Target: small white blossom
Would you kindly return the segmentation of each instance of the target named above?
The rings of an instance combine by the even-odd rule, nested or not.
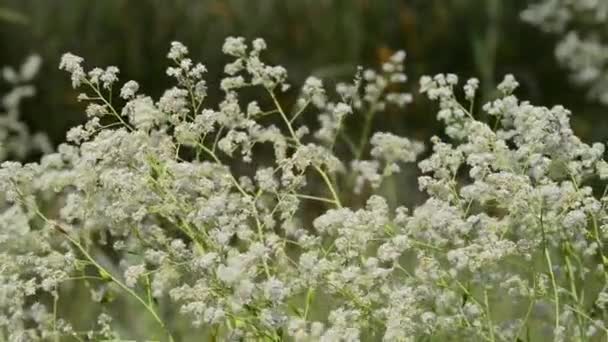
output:
[[[497,89],[503,93],[504,95],[511,94],[519,85],[519,84],[516,80],[513,75],[509,74],[504,77],[504,78],[502,82],[497,86]]]
[[[180,42],[175,41],[171,43],[171,47],[169,52],[167,55],[168,58],[176,60],[179,60],[185,57],[188,53],[188,48],[185,46]]]
[[[247,46],[245,43],[245,39],[242,37],[227,37],[224,44],[222,50],[225,54],[230,55],[236,57],[241,57],[246,54]]]
[[[130,287],[134,287],[138,280],[146,271],[145,265],[135,265],[133,266],[129,266],[126,270],[124,274],[125,280],[126,285]]]
[[[139,89],[139,84],[135,81],[131,80],[124,84],[120,92],[120,97],[126,100],[128,100],[134,97]]]
[[[73,88],[79,87],[86,78],[86,75],[81,65],[83,58],[70,53],[67,53],[62,56],[61,61],[59,65],[59,69],[67,71],[71,74],[72,84]]]

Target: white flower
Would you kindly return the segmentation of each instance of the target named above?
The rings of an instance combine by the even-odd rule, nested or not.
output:
[[[120,93],[120,97],[126,100],[133,98],[139,89],[139,84],[135,81],[131,80],[126,83],[125,83],[121,89]]]
[[[465,96],[467,100],[472,100],[475,96],[477,90],[479,86],[479,80],[476,78],[470,78],[472,79],[467,80],[467,82],[465,86],[464,85]]]
[[[411,142],[408,138],[401,137],[388,133],[377,132],[371,137],[370,144],[372,145],[372,149],[370,153],[373,157],[379,160],[385,161],[387,165],[384,173],[389,174],[400,171],[396,163],[397,162],[411,162],[415,161],[418,155],[423,152],[424,146],[418,142]]]
[[[180,60],[183,58],[188,54],[188,50],[186,46],[185,46],[180,42],[175,41],[171,43],[171,47],[169,52],[166,56],[170,59],[176,60]]]
[[[348,105],[340,102],[341,103],[336,104],[333,109],[333,114],[335,118],[339,121],[340,121],[347,115],[352,113],[353,112],[352,108]]]
[[[230,55],[236,57],[243,57],[246,53],[247,47],[245,43],[245,39],[242,37],[227,37],[222,48],[222,50],[225,54]],[[258,42],[258,47],[260,47],[260,42]]]
[[[511,94],[519,85],[519,84],[516,80],[513,75],[509,74],[506,74],[502,82],[497,86],[497,89],[506,95]]]
[[[259,52],[266,49],[267,47],[265,40],[261,38],[258,38],[253,40],[252,45],[253,49],[257,52]]]
[[[81,65],[83,58],[70,53],[65,53],[62,57],[59,65],[59,69],[67,71],[71,74],[72,84],[73,88],[79,87],[86,78],[86,75]]]
[[[106,68],[106,70],[100,75],[99,79],[103,82],[103,87],[109,90],[113,83],[117,82],[118,80],[117,74],[119,73],[119,69],[114,66],[110,66]]]
[[[288,289],[286,289],[283,283],[279,280],[275,278],[269,278],[262,286],[265,297],[269,300],[273,302],[278,302],[282,301],[284,297],[288,294]]]
[[[139,265],[129,266],[125,271],[124,275],[125,279],[125,284],[130,287],[134,287],[138,281],[138,280],[141,276],[145,274],[146,270],[146,269],[145,265],[141,264]]]
[[[128,102],[122,110],[122,115],[128,117],[132,125],[139,129],[148,130],[166,120],[167,115],[154,105],[153,100],[149,97],[137,97]]]

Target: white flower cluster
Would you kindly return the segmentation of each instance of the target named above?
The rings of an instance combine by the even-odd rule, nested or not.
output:
[[[449,73],[420,79],[421,91],[439,104],[437,117],[445,127],[444,139],[432,137],[433,152],[419,163],[419,186],[429,197],[412,211],[403,206],[394,208],[375,190],[404,163],[416,161],[424,145],[389,132],[373,132],[373,117],[389,104],[403,105],[410,97],[393,92],[406,78],[402,71],[405,53],[397,53],[378,71],[360,70],[352,83],[338,84],[334,101],[320,79],[312,77],[305,82],[294,109],[286,110],[279,95],[288,89],[285,69],[263,63],[260,54],[266,47],[265,41],[228,38],[222,50],[232,59],[225,69],[228,76],[219,84],[226,96],[216,107],[206,102],[203,65],[192,63],[183,44],[173,42],[168,58],[175,64],[167,70],[178,82],[157,101],[140,93],[136,82],[129,81],[121,88],[122,108],[109,98],[119,73],[113,68],[86,73],[81,58],[68,54],[61,64],[87,92],[80,98],[99,108],[86,124],[69,131],[69,142],[34,164],[7,162],[0,167],[0,333],[11,341],[61,339],[119,339],[139,337],[115,324],[110,298],[128,298],[141,314],[132,320],[156,324],[145,338],[173,341],[175,337],[217,340],[371,341],[462,340],[486,341],[523,340],[528,336],[561,340],[589,340],[607,335],[608,261],[608,197],[594,192],[590,184],[608,178],[603,144],[587,145],[573,134],[565,107],[539,108],[514,96],[518,81],[509,74],[498,87],[500,97],[482,106],[490,123],[475,118],[477,79],[468,80],[461,90],[468,105],[461,104],[458,76]],[[83,331],[61,314],[65,296],[87,289],[97,319]],[[322,125],[313,135],[297,118],[313,113]],[[260,91],[256,102],[243,94],[252,87]],[[183,316],[192,324],[185,328]]]
[[[570,70],[573,81],[590,88],[590,96],[604,104],[608,104],[608,37],[606,27],[608,20],[608,2],[601,0],[544,0],[532,5],[521,13],[522,19],[548,32],[559,34],[561,37],[555,49],[555,54],[559,62]]]
[[[396,54],[380,73],[369,70],[355,78],[355,85],[338,85],[339,100],[332,101],[318,78],[308,78],[293,113],[282,106],[278,92],[289,91],[285,68],[268,65],[260,57],[267,44],[258,38],[249,47],[243,38],[228,38],[222,50],[233,59],[225,68],[227,76],[219,83],[226,96],[216,107],[206,103],[205,66],[190,60],[186,46],[174,41],[167,56],[172,63],[166,73],[177,81],[157,101],[139,92],[139,83],[130,80],[116,91],[119,71],[116,67],[85,69],[83,58],[66,53],[59,67],[71,74],[73,87],[85,89],[78,99],[87,102],[87,122],[68,131],[66,143],[34,164],[4,163],[0,169],[1,232],[0,327],[10,340],[73,338],[118,338],[110,316],[104,313],[88,332],[80,333],[63,317],[47,318],[60,312],[63,297],[85,285],[91,292],[91,303],[105,302],[105,298],[122,295],[133,298],[160,329],[154,336],[171,339],[178,319],[160,313],[166,310],[187,315],[195,327],[202,327],[213,338],[283,338],[285,333],[297,340],[332,340],[337,336],[361,336],[370,319],[375,313],[349,299],[365,289],[371,290],[392,274],[377,257],[359,258],[388,236],[389,210],[382,197],[371,198],[366,209],[352,210],[341,207],[346,194],[338,190],[338,182],[356,182],[333,150],[351,140],[341,126],[356,123],[362,115],[369,121],[358,139],[366,143],[373,125],[369,118],[390,103],[404,105],[410,97],[388,92],[389,84],[403,82],[403,53]],[[361,164],[385,162],[393,173],[398,171],[397,163],[413,162],[423,146],[387,132],[372,137],[371,161],[358,160],[366,154],[365,143],[352,150],[353,171]],[[341,298],[328,317],[312,317],[312,310],[331,294]],[[332,209],[312,223],[299,209],[314,201]],[[322,126],[313,138],[306,126],[296,124],[297,118],[317,111]],[[382,260],[394,260],[406,244],[399,239],[383,247]],[[274,160],[253,163],[257,146],[274,148]],[[241,93],[252,87],[259,87],[266,96],[243,104]],[[388,175],[374,175],[367,171],[365,176],[375,188]],[[235,162],[252,163],[256,169],[253,173],[237,170]],[[325,216],[338,218],[335,228],[323,228]],[[344,315],[354,315],[362,326],[350,326]],[[302,297],[308,303],[295,312],[291,308]],[[345,215],[354,226],[341,227]],[[31,298],[51,298],[34,304]],[[278,121],[264,119],[273,113]]]
[[[39,151],[46,153],[51,151],[50,143],[46,135],[39,133],[32,134],[27,126],[21,119],[21,105],[22,101],[35,95],[36,90],[31,83],[38,72],[42,62],[40,56],[36,55],[30,55],[23,63],[18,70],[12,67],[6,66],[1,69],[0,79],[11,87],[10,91],[0,96],[0,161],[11,159],[22,160],[32,151]]]
[[[419,186],[430,195],[430,199],[415,211],[407,225],[416,240],[433,250],[443,250],[438,254],[433,252],[425,262],[446,266],[445,270],[435,269],[431,277],[446,277],[448,282],[455,282],[466,299],[462,304],[466,318],[488,328],[476,329],[478,339],[501,340],[519,339],[530,320],[541,316],[540,305],[551,308],[550,318],[541,328],[553,334],[554,340],[579,340],[608,334],[606,321],[588,313],[596,309],[587,306],[582,298],[583,284],[593,277],[597,277],[599,290],[584,295],[600,299],[608,286],[607,260],[604,247],[607,237],[605,227],[608,217],[604,204],[608,198],[594,195],[589,182],[595,179],[605,179],[604,144],[587,145],[574,135],[569,123],[570,112],[559,105],[553,108],[539,107],[520,101],[512,94],[519,84],[510,74],[497,86],[502,96],[482,106],[492,122],[487,123],[477,120],[473,111],[464,107],[457,99],[457,79],[449,75],[421,78],[421,89],[430,99],[439,101],[438,119],[445,122],[447,135],[454,141],[450,144],[437,137],[432,139],[434,153],[419,164],[425,175],[419,178]],[[492,301],[497,306],[501,297],[520,302],[528,310],[513,314],[510,320],[492,313]],[[469,80],[463,90],[466,99],[472,100]],[[538,269],[531,265],[536,262],[545,263]],[[466,312],[475,307],[475,315]]]

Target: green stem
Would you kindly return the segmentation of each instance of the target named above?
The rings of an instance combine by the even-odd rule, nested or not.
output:
[[[169,337],[169,341],[173,342],[174,341],[173,337],[165,324],[152,307],[136,293],[130,288],[124,284],[114,276],[105,268],[97,262],[79,242],[70,236],[64,228],[60,227],[57,223],[50,220],[36,207],[35,211],[38,216],[48,224],[68,239],[73,245],[77,247],[83,255],[98,271],[102,275],[107,277],[144,306],[144,307],[161,327]]]
[[[292,196],[299,198],[317,201],[334,204],[336,204],[334,200],[332,199],[321,197],[307,195],[301,194],[292,194]]]
[[[287,127],[292,137],[298,146],[302,145],[300,141],[296,134],[290,121],[287,117],[282,107],[273,91],[271,89],[267,89],[268,92]],[[331,193],[333,197],[337,207],[342,207],[342,205],[338,195],[331,181],[328,176],[319,166],[315,165],[314,168],[320,175]]]
[[[490,335],[490,339],[491,341],[495,341],[494,330],[494,325],[491,318],[491,315],[489,303],[487,289],[484,289],[484,305],[486,310],[487,322]]]
[[[128,130],[132,131],[135,129],[132,127],[125,121],[122,118],[115,109],[109,101],[103,96],[99,90],[98,86],[96,86],[88,81],[86,81],[87,83],[90,87],[98,96],[101,101],[107,106],[108,106],[112,113]]]
[[[309,313],[310,307],[314,298],[314,289],[310,288],[308,288],[306,300],[306,304],[304,313],[303,317],[305,321],[307,318]]]
[[[370,105],[370,109],[368,111],[365,115],[365,119],[362,133],[361,134],[359,145],[357,151],[355,158],[356,160],[360,160],[362,156],[366,146],[367,142],[372,126],[373,119],[375,112],[373,109],[373,105]]]
[[[59,337],[57,329],[57,313],[58,305],[59,295],[57,287],[55,287],[55,292],[53,295],[53,328],[54,340],[55,342],[59,342]]]
[[[545,229],[544,230],[543,213],[543,207],[545,203],[541,202],[540,213],[539,221],[541,230],[542,237],[543,249],[544,254],[550,276],[551,281],[553,290],[554,303],[555,321],[555,332],[559,327],[559,322],[560,318],[559,305],[560,305],[557,284],[555,276],[553,269],[553,266],[548,246]]]
[[[568,250],[565,250],[565,259],[567,271],[568,276],[572,295],[576,303],[577,307],[581,308],[581,302],[579,298],[577,289],[575,281],[574,272],[573,272]],[[576,315],[578,328],[581,337],[584,341],[585,333],[581,316],[578,314]]]
[[[114,276],[106,269],[101,265],[84,249],[80,243],[68,235],[64,234],[69,241],[76,246],[87,259],[97,268],[99,272],[105,276],[107,276],[122,289],[141,303],[165,332],[168,336],[170,341],[174,341],[173,337],[168,329],[165,324],[152,307],[142,298],[130,288],[124,284]]]
[[[551,258],[550,253],[547,247],[545,245],[544,250],[544,254],[547,265],[549,272],[553,290],[554,299],[555,323],[555,329],[557,330],[559,327],[560,313],[559,306],[560,306],[558,290],[555,275],[553,270],[553,266]]]
[[[523,321],[515,336],[515,338],[514,342],[520,341],[519,336],[521,335],[522,331],[527,324],[528,321],[535,303],[536,303],[536,301],[534,297],[533,299],[531,299],[529,304]]]

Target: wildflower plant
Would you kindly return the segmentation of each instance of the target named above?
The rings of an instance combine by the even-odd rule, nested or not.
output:
[[[217,107],[206,102],[205,66],[189,59],[187,47],[175,41],[167,56],[172,63],[166,72],[177,84],[156,100],[141,93],[135,80],[119,85],[118,68],[85,70],[82,58],[66,53],[59,66],[71,74],[73,87],[84,90],[79,98],[87,103],[88,122],[69,130],[66,143],[36,163],[5,162],[0,169],[0,183],[3,205],[0,222],[0,336],[8,340],[74,340],[141,338],[161,340],[382,341],[457,340],[515,341],[552,336],[554,340],[587,340],[607,336],[608,273],[605,243],[608,235],[605,193],[594,193],[590,184],[608,178],[603,144],[588,145],[575,136],[569,125],[570,112],[562,107],[544,108],[520,100],[513,94],[519,83],[509,74],[498,87],[501,96],[484,105],[475,104],[478,80],[468,80],[461,90],[456,74],[422,77],[419,90],[439,106],[437,117],[445,129],[443,136],[431,138],[432,152],[418,164],[422,173],[417,184],[429,197],[416,208],[391,207],[378,190],[383,181],[399,172],[404,163],[415,162],[424,151],[424,144],[387,132],[373,132],[373,117],[389,106],[404,106],[413,99],[399,87],[408,79],[403,72],[404,52],[398,52],[378,70],[359,70],[351,83],[339,83],[332,92],[316,77],[307,78],[290,110],[281,102],[282,93],[292,91],[286,69],[262,61],[265,41],[228,37],[222,51],[230,58],[219,86],[225,95]],[[70,293],[88,292],[87,319],[72,318],[62,310]],[[358,136],[348,135],[344,127],[355,121],[364,122]],[[119,309],[125,305],[137,313],[126,325]],[[366,196],[363,206],[348,205],[352,196]],[[316,115],[318,127],[308,128],[303,117]],[[484,111],[490,122],[479,121],[477,111]],[[322,211],[310,219],[315,207]]]

